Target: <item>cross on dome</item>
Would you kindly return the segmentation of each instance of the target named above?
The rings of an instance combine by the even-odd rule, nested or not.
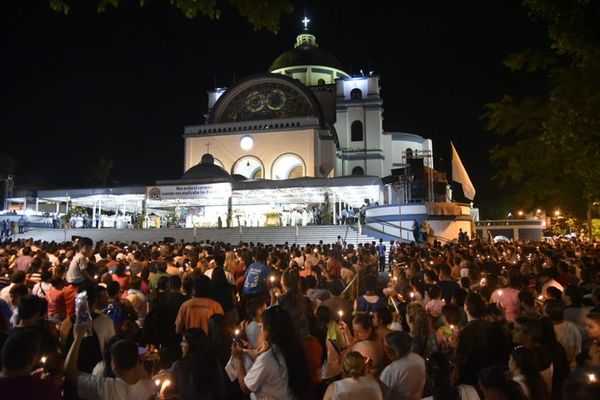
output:
[[[304,25],[304,30],[306,31],[308,30],[307,26],[308,28],[308,24],[310,21],[310,19],[309,19],[305,16],[303,20],[301,21]]]

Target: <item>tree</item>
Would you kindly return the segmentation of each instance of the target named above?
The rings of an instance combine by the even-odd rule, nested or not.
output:
[[[16,172],[17,167],[15,159],[10,155],[5,153],[0,153],[0,177],[10,175],[14,175]]]
[[[600,196],[600,79],[600,3],[589,0],[522,0],[534,19],[546,23],[550,47],[541,51],[529,50],[509,56],[503,63],[511,70],[544,78],[544,90],[539,94],[518,99],[506,95],[498,102],[485,105],[486,128],[502,136],[504,143],[496,146],[491,153],[491,161],[500,167],[494,178],[506,187],[517,187],[515,199],[523,206],[537,207],[543,205],[549,208],[558,206],[580,216]]]
[[[179,9],[187,18],[192,19],[201,15],[213,19],[220,19],[223,10],[226,4],[230,3],[233,7],[237,9],[241,16],[248,20],[255,30],[265,29],[275,33],[279,32],[280,17],[282,13],[289,13],[294,10],[289,0],[231,0],[227,1],[219,0],[168,0],[170,4]],[[61,13],[68,14],[71,9],[71,5],[76,0],[50,0],[50,7],[54,10]],[[96,0],[98,12],[103,12],[110,8],[117,8],[121,1],[119,0]],[[138,0],[142,8],[149,0]]]
[[[90,164],[91,176],[92,180],[96,183],[106,186],[112,170],[114,166],[114,162],[104,157],[100,157],[99,159],[94,162]]]

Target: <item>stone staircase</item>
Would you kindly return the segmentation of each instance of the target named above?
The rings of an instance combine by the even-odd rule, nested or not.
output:
[[[75,236],[89,237],[95,242],[100,240],[126,242],[154,242],[163,240],[167,237],[173,238],[177,241],[183,240],[187,242],[198,241],[218,241],[230,243],[247,242],[271,244],[297,243],[303,245],[309,243],[317,243],[321,240],[325,243],[335,243],[340,235],[349,244],[365,243],[378,240],[378,238],[366,235],[360,235],[351,227],[343,225],[312,225],[310,226],[299,226],[296,234],[296,227],[277,227],[269,228],[263,227],[227,228],[174,228],[152,229],[111,229],[107,228],[99,229],[31,229],[23,234],[13,236],[18,239],[29,239],[60,242],[69,241]]]

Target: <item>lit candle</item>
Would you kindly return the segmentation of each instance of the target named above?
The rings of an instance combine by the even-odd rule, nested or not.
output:
[[[540,295],[537,297],[538,301],[542,301],[543,299],[543,295]]]
[[[94,275],[94,280],[97,280],[98,279],[98,275]]]
[[[45,364],[47,360],[47,357],[46,356],[42,356],[40,360],[42,364]]]
[[[339,310],[338,313],[338,314],[340,318],[341,320],[344,314],[343,310]]]
[[[451,331],[451,335],[454,335],[455,333],[455,326],[451,324],[450,327]]]
[[[480,286],[485,286],[486,284],[486,278],[482,278],[480,281]]]
[[[410,292],[410,296],[411,300],[413,300],[415,296],[415,293],[414,292]]]
[[[398,281],[398,277],[394,276],[393,279],[396,283]]]
[[[275,276],[273,275],[271,275],[269,279],[270,279],[271,284],[273,284],[275,280]]]
[[[498,290],[498,296],[501,297],[502,297],[503,292],[500,288],[500,290]]]
[[[160,389],[159,396],[164,396],[164,393],[169,385],[172,383],[168,379],[163,382],[161,387]]]
[[[158,400],[159,397],[159,391],[161,383],[161,381],[160,379],[156,379],[154,383],[155,383],[155,395]]]
[[[595,374],[591,373],[589,374],[588,375],[588,379],[590,383],[595,383],[597,382],[597,378],[596,378]]]
[[[239,329],[235,329],[234,334],[236,335],[234,336],[239,336],[240,332],[240,330]]]

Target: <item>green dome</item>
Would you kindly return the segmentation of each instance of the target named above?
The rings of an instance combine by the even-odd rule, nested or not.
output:
[[[269,68],[269,72],[280,69],[293,66],[312,65],[324,66],[344,71],[342,64],[329,52],[319,49],[314,36],[309,34],[303,34],[298,36],[296,44],[294,48],[285,52],[275,59]]]

